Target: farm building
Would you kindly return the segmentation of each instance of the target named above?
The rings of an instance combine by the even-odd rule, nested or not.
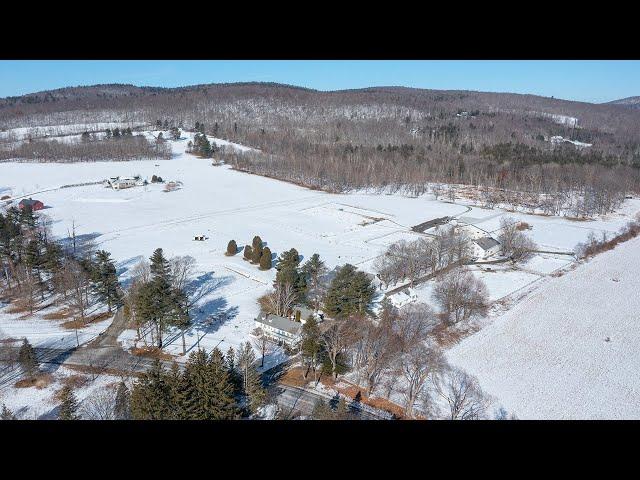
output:
[[[147,184],[148,182],[144,180],[138,175],[131,177],[111,177],[105,181],[105,186],[113,188],[115,190],[130,188],[136,186],[142,186]]]
[[[498,254],[500,251],[500,243],[492,237],[488,236],[484,236],[473,240],[472,245],[472,249],[474,258],[479,259],[485,259],[494,255]]]
[[[266,336],[267,336],[279,343],[284,343],[290,346],[296,345],[301,339],[302,323],[293,321],[291,319],[272,314],[262,314],[257,318],[255,320],[255,326],[262,329]]]
[[[29,198],[30,199],[24,199],[20,201],[18,205],[20,210],[22,210],[27,207],[29,207],[34,211],[40,210],[44,208],[44,204],[40,201]]]

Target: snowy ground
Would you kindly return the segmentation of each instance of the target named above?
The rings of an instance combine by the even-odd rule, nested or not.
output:
[[[103,162],[70,164],[0,163],[0,193],[16,196],[32,194],[48,207],[41,212],[50,218],[53,235],[66,237],[74,224],[79,239],[92,240],[100,247],[110,251],[116,261],[121,280],[126,281],[133,266],[142,259],[150,256],[155,248],[162,247],[167,255],[192,255],[197,261],[198,275],[191,287],[202,290],[204,295],[194,311],[195,327],[186,334],[187,350],[198,344],[207,349],[217,346],[224,351],[248,339],[258,308],[256,299],[268,291],[275,276],[274,269],[264,272],[243,260],[241,252],[232,258],[224,255],[229,240],[235,239],[240,249],[259,234],[275,255],[294,246],[305,259],[318,252],[329,268],[349,262],[371,272],[373,262],[393,240],[418,238],[411,226],[439,217],[454,216],[496,235],[501,217],[511,215],[533,226],[529,232],[542,249],[557,252],[570,251],[592,232],[614,234],[640,207],[640,199],[628,200],[621,213],[593,221],[579,222],[562,218],[514,213],[434,200],[432,194],[414,198],[399,195],[357,194],[330,194],[306,189],[288,183],[235,171],[227,166],[213,167],[211,161],[183,153],[192,134],[185,134],[184,139],[172,143],[174,158],[163,161]],[[484,268],[474,268],[475,274],[486,280],[492,299],[496,300],[546,278],[552,272],[569,264],[571,257],[544,254],[535,257],[518,271],[496,265],[490,273]],[[57,332],[55,322],[40,319],[18,320],[6,313],[0,315],[0,327],[7,336],[22,337],[38,342],[45,338],[65,340],[74,331]],[[63,185],[98,181],[113,176],[136,175],[148,178],[155,174],[166,180],[181,180],[184,185],[181,190],[165,193],[161,184],[116,191],[97,185],[59,189]],[[175,333],[167,336],[169,353],[182,353],[182,338]],[[430,302],[430,282],[417,288],[420,299]],[[126,330],[120,338],[125,345],[131,345],[136,332]],[[284,359],[282,352],[276,352],[266,360],[270,366]],[[219,145],[239,149],[246,148],[218,139],[209,138]],[[109,322],[101,322],[85,335],[97,335]],[[206,235],[206,242],[193,241],[194,235]],[[219,320],[207,325],[212,316]]]
[[[640,304],[638,271],[640,267],[640,239],[634,239],[598,256],[558,278],[547,278],[534,293],[480,331],[464,340],[448,352],[449,360],[478,377],[482,388],[499,399],[505,407],[520,418],[537,419],[640,419],[640,383],[637,372],[640,367],[637,346],[640,341]]]
[[[73,392],[79,404],[79,413],[84,419],[84,402],[91,396],[106,389],[115,389],[122,378],[110,375],[102,374],[98,376],[80,373],[63,366],[54,366],[48,365],[40,369],[47,373],[52,382],[43,387],[16,388],[9,385],[4,388],[0,388],[0,405],[4,405],[14,413],[18,419],[57,419],[60,401],[56,398],[56,394],[62,389],[66,381],[71,377],[84,383],[80,386],[74,386]]]

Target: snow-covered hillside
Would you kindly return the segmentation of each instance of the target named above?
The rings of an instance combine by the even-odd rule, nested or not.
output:
[[[640,364],[637,347],[640,342],[640,280],[637,273],[640,269],[640,239],[634,239],[594,258],[587,263],[557,278],[547,278],[536,292],[479,332],[464,340],[448,352],[449,360],[478,377],[482,388],[499,399],[506,409],[525,419],[640,419],[640,381],[637,374]]]

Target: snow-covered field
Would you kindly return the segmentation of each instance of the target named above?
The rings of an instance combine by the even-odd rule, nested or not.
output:
[[[317,252],[330,268],[349,262],[370,272],[374,261],[393,240],[417,238],[411,226],[439,217],[454,216],[497,234],[502,216],[511,215],[533,226],[529,232],[541,248],[555,252],[570,251],[593,231],[598,235],[615,233],[640,206],[639,199],[627,201],[623,212],[590,222],[577,222],[562,218],[514,213],[434,200],[432,194],[419,197],[363,193],[331,194],[310,190],[288,183],[235,171],[227,166],[213,167],[211,161],[184,153],[191,134],[185,134],[185,139],[172,143],[174,158],[163,161],[102,162],[69,164],[0,163],[0,193],[16,196],[32,194],[48,207],[41,212],[50,218],[54,236],[66,237],[74,225],[79,239],[92,240],[100,247],[109,251],[116,261],[121,280],[126,281],[135,263],[150,256],[155,248],[162,247],[168,256],[191,255],[196,259],[198,272],[194,286],[206,292],[193,312],[196,327],[186,334],[187,349],[198,343],[208,349],[217,346],[223,350],[247,340],[259,308],[255,300],[270,289],[275,273],[274,269],[264,272],[243,260],[241,252],[231,258],[224,255],[229,240],[235,239],[240,249],[259,234],[276,256],[294,246],[305,259]],[[498,266],[492,272],[474,269],[487,282],[492,300],[496,300],[546,277],[550,273],[569,264],[571,257],[544,254],[535,257],[518,272]],[[99,181],[112,176],[128,176],[136,174],[149,179],[155,174],[167,181],[178,180],[184,184],[180,190],[168,193],[158,184],[117,191],[97,185],[59,189],[63,185]],[[38,339],[49,331],[52,338],[62,338],[54,323],[42,319],[18,320],[5,312],[0,317],[0,327],[8,336]],[[169,334],[167,351],[177,354],[182,352],[181,336]],[[418,288],[419,299],[429,301],[431,284],[427,283]],[[131,345],[135,332],[127,331],[120,337],[125,345]],[[245,148],[219,139],[209,138],[220,145],[241,149]],[[266,361],[272,364],[284,359],[280,351]],[[193,240],[194,235],[206,235],[204,243]],[[208,325],[206,320],[212,316],[222,319]],[[94,328],[106,328],[108,322],[103,322]]]
[[[560,277],[546,279],[534,293],[480,331],[464,340],[448,352],[449,360],[478,377],[482,388],[499,399],[507,410],[512,411],[521,419],[640,419],[640,380],[637,374],[640,364],[637,347],[640,342],[640,280],[637,273],[640,269],[640,239],[634,239],[598,256]]]

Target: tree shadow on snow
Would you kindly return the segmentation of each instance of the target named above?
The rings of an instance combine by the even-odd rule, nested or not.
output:
[[[97,244],[94,240],[103,234],[96,232],[88,234],[76,235],[75,240],[75,255],[83,256],[88,253],[97,248]],[[72,254],[74,253],[74,239],[69,237],[60,238],[59,242],[62,247],[67,253]]]

